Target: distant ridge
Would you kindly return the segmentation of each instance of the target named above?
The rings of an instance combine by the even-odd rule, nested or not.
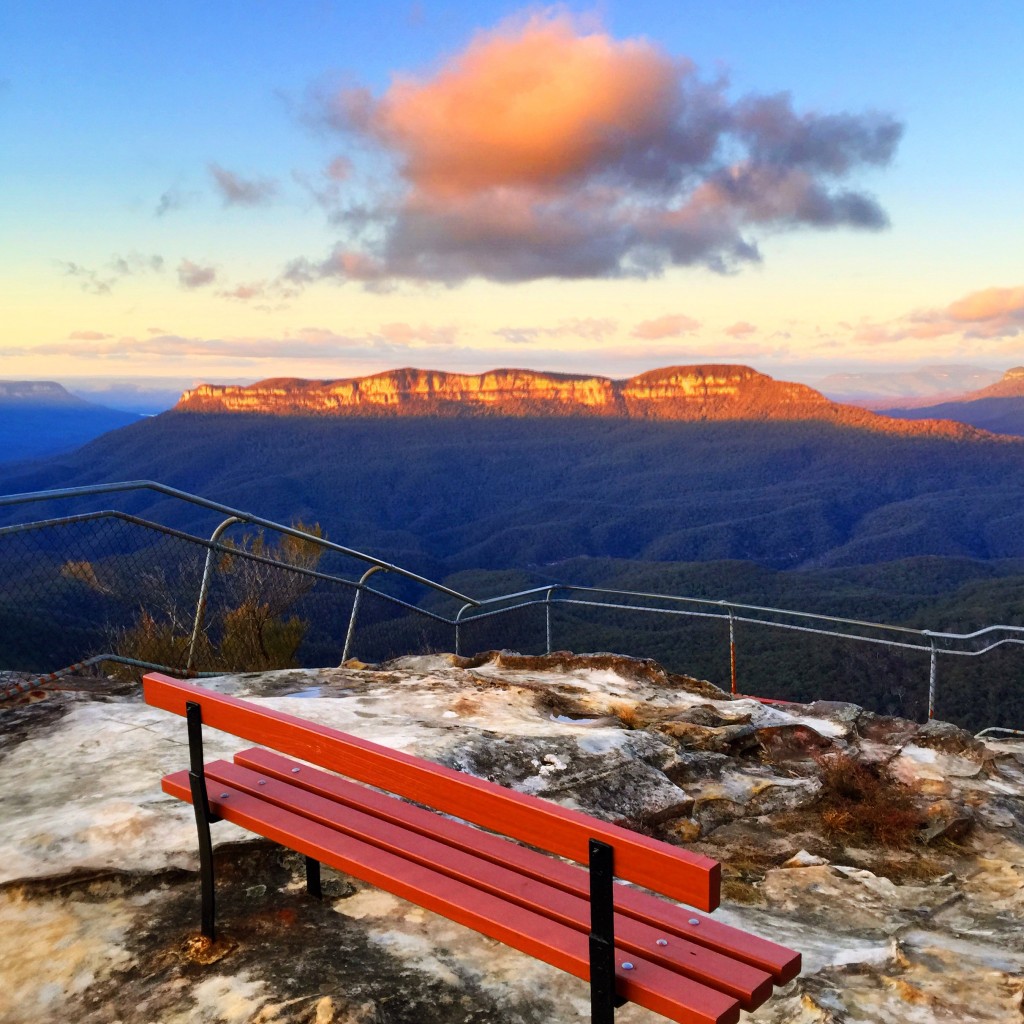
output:
[[[834,425],[886,433],[965,440],[990,439],[997,436],[964,424],[942,420],[900,420],[832,401],[804,384],[778,381],[745,365],[711,365],[662,367],[621,381],[599,376],[537,372],[523,369],[498,369],[475,375],[405,368],[364,377],[338,380],[270,379],[246,386],[204,384],[185,392],[173,411],[193,413],[245,413],[291,416],[364,417],[424,416],[433,417],[489,416],[498,417],[606,417],[649,420],[704,421],[823,421]]]
[[[985,387],[962,395],[955,400],[914,408],[892,409],[888,414],[910,421],[920,422],[936,417],[957,421],[1000,434],[1024,436],[1024,365],[1008,369],[1000,380]]]
[[[895,370],[835,373],[821,379],[816,387],[833,401],[850,403],[877,411],[931,405],[962,398],[966,393],[996,382],[1000,377],[1000,372],[977,366],[954,364],[920,366],[914,370]]]
[[[69,393],[60,383],[52,381],[0,381],[0,405],[55,406],[84,409],[97,407]]]
[[[980,400],[988,398],[1013,398],[1024,397],[1024,365],[1008,369],[1000,380],[988,386],[961,396],[960,400],[965,402]]]
[[[138,421],[138,415],[91,403],[69,392],[60,384],[53,381],[26,380],[0,382],[0,464],[42,457],[74,449],[100,435]]]

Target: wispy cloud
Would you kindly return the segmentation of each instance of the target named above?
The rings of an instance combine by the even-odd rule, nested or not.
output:
[[[650,340],[656,340],[671,337],[678,337],[698,330],[701,326],[700,322],[683,314],[675,314],[641,322],[636,326],[631,333],[634,338]]]
[[[957,335],[969,340],[992,340],[1016,338],[1024,333],[1024,286],[1011,287],[994,287],[972,292],[944,307],[914,311],[894,321],[881,323],[865,320],[853,328],[853,340],[869,346],[887,346],[910,339],[921,340],[934,339]]]
[[[72,261],[56,261],[66,275],[76,279],[83,291],[96,295],[108,295],[122,278],[144,273],[160,273],[164,267],[164,257],[155,254],[147,255],[135,252],[124,255],[115,255],[101,268],[91,268]]]
[[[757,326],[746,321],[739,321],[728,326],[724,329],[724,333],[731,337],[743,337],[757,332]]]
[[[618,322],[611,318],[569,318],[551,326],[512,326],[496,328],[492,333],[510,343],[516,345],[532,344],[541,341],[556,339],[575,339],[584,340],[594,344],[600,344],[618,331]]]
[[[72,331],[68,336],[69,340],[86,341],[91,341],[104,340],[113,336],[107,333],[88,330],[80,330],[78,331]]]
[[[163,192],[159,198],[154,213],[156,217],[161,217],[171,212],[181,208],[185,202],[185,196],[177,186],[172,186]]]
[[[247,179],[215,163],[210,163],[209,168],[216,189],[224,206],[259,206],[268,204],[277,194],[278,186],[274,179],[266,178],[255,178]]]
[[[475,276],[508,282],[547,278],[649,277],[673,266],[702,265],[723,273],[762,259],[757,240],[763,232],[791,228],[884,228],[887,215],[870,195],[846,184],[860,169],[888,164],[902,135],[902,126],[887,114],[798,113],[787,94],[730,99],[725,79],[704,80],[690,61],[674,57],[644,38],[620,40],[557,9],[514,18],[480,34],[427,78],[397,75],[382,96],[360,87],[337,91],[325,105],[326,121],[392,158],[399,192],[377,210],[380,227],[369,239],[345,236],[327,258],[297,260],[288,268],[294,279],[332,278],[374,284],[394,278],[454,284]]]
[[[233,360],[249,362],[282,359],[307,361],[323,359],[365,358],[371,355],[382,358],[410,359],[412,354],[429,358],[450,354],[460,331],[453,325],[412,325],[402,322],[390,322],[362,334],[341,334],[327,328],[303,327],[283,337],[216,337],[186,336],[171,333],[115,336],[98,332],[77,332],[70,339],[30,347],[20,346],[0,349],[0,357],[41,356],[86,356],[101,361],[137,357]]]
[[[263,281],[239,284],[231,288],[222,289],[217,293],[220,297],[242,301],[263,298],[267,293],[267,284]]]

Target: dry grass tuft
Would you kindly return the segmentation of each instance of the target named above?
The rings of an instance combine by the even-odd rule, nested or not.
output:
[[[925,820],[924,814],[914,805],[913,791],[895,778],[885,766],[862,762],[844,753],[825,755],[817,759],[821,784],[817,805],[823,830],[830,838],[869,843],[890,847],[906,847],[912,845]]]
[[[641,729],[647,724],[646,718],[640,704],[620,702],[610,702],[607,709],[609,714],[615,716],[625,728],[630,730]]]

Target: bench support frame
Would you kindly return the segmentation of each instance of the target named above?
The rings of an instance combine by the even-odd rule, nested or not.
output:
[[[707,918],[690,918],[666,901],[616,882],[616,876],[706,911],[717,906],[720,866],[709,858],[674,849],[606,822],[329,728],[153,673],[143,681],[146,704],[187,717],[190,767],[162,778],[163,792],[192,803],[197,830],[201,893],[201,932],[208,942],[215,940],[215,876],[210,825],[224,818],[302,855],[308,895],[322,899],[321,861],[591,982],[591,1024],[614,1024],[617,1008],[630,1000],[675,1020],[704,1024],[738,1024],[741,1009],[755,1009],[770,996],[772,984],[784,984],[800,973],[799,953]],[[204,764],[203,725],[264,745]],[[560,863],[558,857],[585,863],[589,872]]]
[[[189,780],[197,829],[201,887],[201,933],[212,942],[216,939],[214,870],[210,824],[220,819],[211,814],[209,803],[204,766],[201,705],[191,701],[186,704],[186,713],[190,759]]]
[[[613,886],[614,878],[614,851],[612,846],[596,839],[589,839],[589,865],[591,928],[589,935],[591,1010],[591,1024],[614,1024],[615,1009],[626,1001],[616,996]]]

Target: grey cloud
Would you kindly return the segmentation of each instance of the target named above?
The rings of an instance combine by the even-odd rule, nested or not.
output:
[[[158,254],[146,255],[138,253],[130,253],[125,256],[116,256],[111,259],[110,266],[114,273],[121,277],[146,272],[161,272],[164,266],[164,258]]]
[[[862,165],[884,166],[890,161],[903,134],[903,125],[889,115],[873,112],[858,116],[847,113],[834,115],[798,114],[793,110],[790,95],[784,93],[766,97],[750,96],[736,104],[733,121],[735,133],[746,145],[754,164],[803,169],[813,173],[842,176]]]
[[[58,261],[66,275],[77,279],[83,291],[97,295],[109,294],[115,281],[113,277],[103,277],[95,270],[70,261]]]
[[[246,179],[235,173],[226,169],[215,163],[210,163],[209,170],[224,205],[257,206],[264,205],[271,201],[277,192],[277,183],[271,178]]]
[[[378,122],[381,106],[367,89],[350,90],[330,101],[324,119],[391,155],[406,187],[386,204],[342,214],[336,207],[330,219],[344,234],[325,260],[296,259],[284,269],[285,279],[303,285],[322,279],[356,282],[378,291],[401,279],[455,285],[474,277],[509,283],[539,279],[644,278],[659,276],[671,267],[702,266],[718,273],[731,273],[762,260],[761,237],[780,230],[849,228],[880,231],[890,223],[878,199],[846,181],[864,169],[889,164],[903,134],[903,124],[885,113],[798,114],[787,94],[728,99],[725,81],[702,82],[690,64],[678,62],[675,92],[662,110],[621,140],[606,141],[599,158],[555,181],[516,183],[440,194],[420,186],[404,163],[401,147]]]
[[[211,266],[201,266],[188,259],[182,259],[177,269],[178,280],[181,287],[191,290],[203,287],[213,283],[217,275],[216,269]]]
[[[151,272],[158,273],[162,271],[164,266],[164,258],[156,254],[148,255],[133,252],[123,256],[119,255],[113,256],[105,267],[98,269],[90,268],[72,261],[56,261],[65,274],[76,279],[83,291],[96,295],[106,295],[111,293],[114,287],[121,279],[138,274]]]
[[[181,208],[184,203],[184,196],[177,187],[171,187],[163,192],[159,198],[157,205],[154,212],[156,217],[162,217],[168,213]]]

